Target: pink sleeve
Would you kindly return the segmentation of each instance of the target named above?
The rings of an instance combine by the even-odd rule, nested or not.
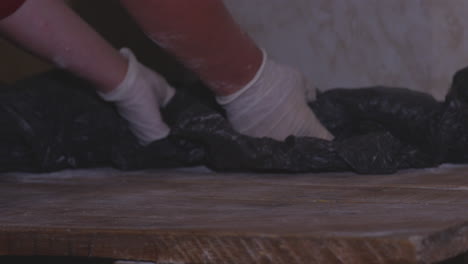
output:
[[[26,0],[0,0],[0,20],[14,13],[25,1]]]

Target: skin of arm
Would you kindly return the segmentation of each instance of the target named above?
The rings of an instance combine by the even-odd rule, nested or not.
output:
[[[0,21],[0,32],[18,45],[43,58],[54,63],[58,66],[92,82],[100,92],[108,92],[115,88],[124,78],[127,70],[127,61],[107,42],[65,4],[63,0],[27,0],[15,13]]]
[[[236,23],[221,0],[202,0],[198,1],[188,0],[121,0],[122,5],[126,8],[149,37],[160,46],[177,57],[185,66],[197,74],[216,95],[228,95],[237,91],[247,84],[256,74],[262,62],[262,52],[248,35]]]

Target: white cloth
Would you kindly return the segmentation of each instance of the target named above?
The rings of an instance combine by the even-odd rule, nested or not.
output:
[[[156,140],[164,138],[169,134],[170,130],[163,120],[160,113],[160,107],[164,107],[175,94],[175,90],[166,81],[163,77],[139,63],[130,49],[124,48],[119,51],[128,61],[128,69],[125,78],[115,89],[108,93],[98,93],[106,101],[113,102],[116,104],[119,114],[129,122],[130,129],[139,140],[142,145],[146,145]]]
[[[280,64],[268,58],[265,52],[263,52],[263,62],[254,79],[243,88],[235,93],[227,96],[221,96],[217,97],[218,103],[222,105],[227,112],[228,118],[233,127],[240,133],[255,137],[269,137],[278,140],[283,140],[290,135],[315,137],[328,140],[334,139],[332,135],[320,122],[307,104],[306,93],[306,83],[304,78],[301,73],[297,70],[288,66]]]

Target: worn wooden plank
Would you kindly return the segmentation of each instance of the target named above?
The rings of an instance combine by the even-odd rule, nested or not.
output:
[[[156,171],[125,173],[108,170],[69,171],[44,175],[12,174],[0,174],[0,255],[86,256],[173,263],[430,263],[443,260],[468,250],[468,167],[448,167],[446,168],[403,172],[397,175],[307,174],[288,175],[191,173],[183,171]]]

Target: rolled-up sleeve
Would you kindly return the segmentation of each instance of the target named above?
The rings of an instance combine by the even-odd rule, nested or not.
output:
[[[21,7],[21,5],[27,0],[0,0],[0,20],[7,17],[12,14],[19,8]]]

